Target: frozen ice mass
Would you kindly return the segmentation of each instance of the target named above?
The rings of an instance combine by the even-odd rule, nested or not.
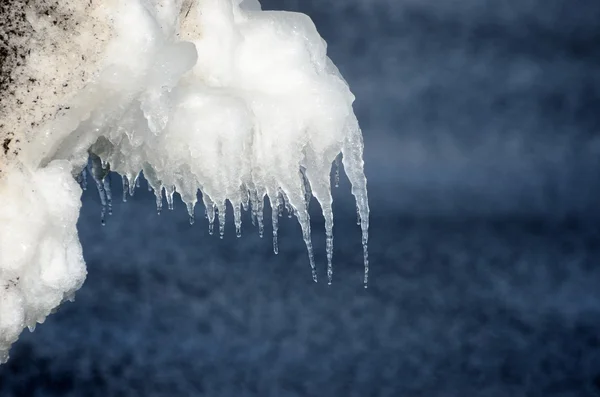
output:
[[[31,329],[80,288],[87,274],[76,227],[81,201],[81,183],[87,178],[98,188],[102,204],[102,223],[111,211],[112,196],[107,178],[111,170],[122,176],[124,191],[133,194],[142,173],[157,197],[157,211],[162,209],[163,197],[172,209],[175,191],[180,194],[193,224],[196,201],[201,197],[211,229],[223,236],[225,223],[233,220],[238,238],[241,233],[242,211],[249,210],[261,236],[264,232],[263,206],[266,198],[273,210],[271,222],[274,253],[278,252],[277,229],[284,208],[299,220],[313,278],[317,282],[317,266],[313,255],[308,204],[313,196],[319,203],[325,220],[328,283],[333,277],[333,219],[331,185],[331,166],[341,161],[355,197],[363,245],[366,287],[368,274],[367,250],[369,215],[361,130],[352,108],[354,95],[326,53],[326,45],[308,16],[297,13],[261,10],[258,0],[186,0],[14,1],[3,13],[12,16],[0,24],[0,104],[0,200],[0,362],[7,361],[9,348],[26,326]],[[234,210],[227,215],[227,200]]]

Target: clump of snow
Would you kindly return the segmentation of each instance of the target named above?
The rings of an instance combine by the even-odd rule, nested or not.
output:
[[[8,358],[8,349],[26,325],[33,329],[37,322],[42,322],[51,311],[80,288],[87,274],[76,227],[77,220],[81,204],[80,200],[81,190],[71,173],[72,166],[66,161],[54,161],[47,166],[33,172],[21,169],[11,169],[0,182],[0,195],[2,202],[0,209],[0,299],[0,364]]]
[[[306,245],[313,278],[317,282],[317,267],[313,255],[308,204],[314,195],[325,217],[328,283],[333,275],[333,219],[330,171],[341,152],[345,171],[351,183],[362,230],[366,287],[368,271],[367,247],[369,210],[363,164],[363,140],[352,106],[354,98],[342,76],[326,54],[326,45],[309,17],[298,13],[262,11],[258,0],[111,0],[92,16],[106,15],[101,25],[111,27],[94,60],[85,70],[96,70],[84,86],[60,97],[60,111],[50,120],[24,135],[36,137],[27,140],[8,178],[0,179],[7,197],[17,197],[23,185],[37,186],[43,175],[48,192],[56,191],[57,210],[48,209],[37,216],[23,217],[22,208],[4,209],[3,214],[21,231],[37,230],[35,240],[27,233],[2,236],[1,247],[19,247],[18,242],[47,241],[36,246],[37,257],[24,249],[11,248],[0,257],[0,280],[26,276],[25,269],[39,269],[30,279],[39,278],[38,283],[19,281],[21,288],[11,287],[0,293],[4,316],[0,321],[0,350],[7,348],[23,327],[39,321],[81,284],[85,272],[74,225],[79,211],[79,190],[73,187],[72,173],[77,174],[91,156],[90,172],[99,189],[104,213],[110,213],[111,191],[105,179],[110,169],[122,175],[124,185],[132,194],[142,170],[156,195],[159,212],[165,195],[170,209],[177,191],[185,203],[192,223],[199,190],[202,195],[212,233],[216,219],[221,237],[224,232],[227,200],[231,203],[238,237],[241,233],[242,209],[249,209],[262,237],[264,199],[268,199],[272,208],[273,247],[276,254],[278,221],[284,207],[298,218]],[[28,197],[54,198],[38,186]],[[67,88],[70,74],[62,73]],[[98,39],[88,42],[99,49]],[[56,288],[50,293],[38,286]]]

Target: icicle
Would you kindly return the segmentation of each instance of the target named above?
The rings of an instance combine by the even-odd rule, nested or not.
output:
[[[209,234],[212,235],[214,230],[215,213],[215,209],[214,204],[210,198],[205,194],[202,195],[202,196],[205,207],[206,215],[207,220],[208,218],[209,226]]]
[[[235,203],[234,205],[233,203],[234,215],[234,221],[236,232],[236,237],[239,238],[241,237],[242,213],[241,215],[241,204],[239,203]]]
[[[364,272],[364,288],[368,288],[369,263],[368,254],[368,230],[365,228],[363,231],[362,241],[363,249]]]
[[[187,202],[186,205],[189,217],[189,221],[190,225],[193,225],[195,221],[194,211],[195,203],[191,202]]]
[[[128,189],[129,184],[128,179],[126,175],[122,175],[122,190],[123,190],[122,194],[122,198],[123,202],[127,202],[127,195]]]
[[[357,217],[356,223],[359,227],[361,225],[361,221],[360,210],[357,204],[356,209],[356,217]]]
[[[337,189],[339,187],[340,177],[340,155],[338,155],[335,160],[335,168],[334,185]]]
[[[307,209],[309,208],[309,205],[312,198],[312,192],[311,188],[310,183],[307,177],[304,169],[301,169],[300,172],[302,183],[305,200],[305,204]]]
[[[303,190],[305,199],[305,203],[307,210],[309,207],[309,205],[312,198],[312,191],[310,183],[304,169],[301,169],[300,173],[302,181],[303,181]]]
[[[264,233],[264,222],[263,224],[264,216],[264,197],[262,197],[258,199],[257,203],[257,207],[256,216],[258,225],[259,233],[259,237],[263,239]]]
[[[256,226],[257,222],[257,217],[258,211],[257,206],[258,208],[258,202],[257,193],[255,190],[251,190],[249,196],[251,211],[252,226]]]
[[[107,174],[104,179],[103,182],[104,188],[106,195],[108,211],[108,215],[112,215],[112,193],[110,183],[111,178],[110,174]]]
[[[342,150],[342,161],[344,168],[352,187],[352,194],[355,196],[357,208],[357,216],[360,221],[362,236],[364,271],[364,287],[367,288],[368,284],[369,263],[368,256],[368,239],[369,217],[369,209],[367,193],[367,182],[364,173],[363,148],[363,140],[357,120],[354,116],[349,122],[348,127],[348,134],[345,140]]]
[[[274,203],[271,201],[272,213],[272,222],[273,244],[273,250],[276,255],[279,251],[278,244],[278,219],[280,215],[281,201],[280,203],[281,197],[278,193]]]
[[[357,203],[359,203],[357,207],[358,211],[362,234],[363,259],[364,265],[364,288],[368,288],[369,259],[368,258],[368,236],[369,220],[368,216],[369,210],[368,202],[366,200],[366,188],[364,191],[364,195],[357,195]]]
[[[106,185],[104,181],[109,171],[108,168],[103,167],[103,163],[99,157],[93,154],[90,154],[90,162],[88,165],[89,171],[96,184],[101,204],[101,224],[105,226],[105,216],[108,204],[108,199],[109,195],[106,190]],[[111,187],[108,185],[109,189]]]
[[[220,239],[224,239],[225,228],[226,208],[225,202],[223,202],[223,203],[217,206],[218,215],[219,223],[219,229]]]
[[[327,268],[327,275],[328,285],[332,285],[333,267],[332,261],[333,255],[333,228],[334,220],[332,207],[333,197],[332,199],[331,189],[330,166],[321,168],[315,161],[309,161],[310,166],[302,173],[305,180],[305,185],[308,189],[312,189],[312,193],[319,203],[321,207],[325,223],[326,246]],[[314,153],[308,150],[307,155],[308,159],[314,158]]]
[[[330,206],[324,206],[323,215],[325,219],[326,239],[326,249],[327,265],[327,269],[328,285],[332,285],[333,267],[332,261],[333,255],[333,213]]]
[[[301,227],[303,237],[307,250],[313,281],[317,283],[317,275],[311,238],[310,216],[306,207],[304,197],[302,190],[302,180],[300,179],[298,185],[292,185],[300,189],[286,188],[286,186],[282,186],[282,192],[283,196],[286,201],[286,207],[288,207],[288,212],[294,212]]]
[[[101,225],[104,226],[105,226],[106,222],[105,220],[106,208],[106,202],[105,197],[102,193],[101,198],[101,206],[102,204],[101,213]]]
[[[134,196],[136,187],[139,187],[139,173],[138,175],[130,179],[129,188],[129,194],[132,198]]]
[[[160,215],[162,211],[163,201],[163,186],[159,186],[159,188],[157,189],[155,189],[156,205],[157,209],[157,214]]]
[[[37,325],[35,322],[34,324],[30,325],[27,326],[29,331],[32,332],[34,332],[36,328],[36,324]]]
[[[310,218],[307,209],[302,209],[295,212],[298,219],[302,229],[303,235],[303,239],[306,245],[308,253],[310,266],[311,266],[312,277],[314,282],[317,282],[316,264],[315,263],[312,243],[311,238]]]
[[[169,210],[173,210],[174,208],[173,198],[175,190],[175,187],[171,185],[167,185],[166,187],[165,185],[165,194]]]
[[[284,208],[286,210],[288,214],[288,218],[292,218],[294,211],[289,199],[285,192],[281,189],[280,188],[279,192],[281,196],[281,213],[283,216],[283,212]]]

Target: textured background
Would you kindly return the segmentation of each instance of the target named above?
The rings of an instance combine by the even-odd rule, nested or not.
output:
[[[334,285],[313,284],[299,229],[294,220],[283,220],[279,256],[272,255],[270,239],[260,240],[246,218],[241,240],[236,240],[230,223],[224,241],[208,234],[205,220],[190,227],[183,204],[157,217],[152,197],[142,189],[126,204],[116,202],[113,216],[104,228],[100,226],[98,197],[92,186],[84,195],[80,234],[89,270],[88,280],[73,302],[65,305],[32,334],[26,331],[13,349],[9,363],[0,367],[0,396],[329,396],[600,396],[600,119],[600,2],[593,0],[295,0],[262,0],[265,8],[308,12],[328,42],[330,54],[357,95],[356,109],[364,130],[372,216],[370,289],[363,291],[360,235],[345,180],[335,194],[336,227]],[[322,280],[325,266],[323,222],[314,205],[313,236]],[[120,195],[119,180],[114,177],[115,197]]]

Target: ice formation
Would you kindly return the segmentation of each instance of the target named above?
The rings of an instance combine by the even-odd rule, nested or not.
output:
[[[308,15],[286,12],[262,11],[258,0],[184,0],[24,1],[15,0],[11,10],[16,26],[0,26],[0,30],[21,32],[3,39],[2,45],[14,50],[0,68],[3,78],[0,88],[0,137],[5,147],[0,160],[0,330],[0,362],[7,359],[7,351],[25,326],[33,327],[82,285],[86,273],[76,229],[81,191],[73,177],[84,178],[86,165],[99,190],[105,216],[110,213],[111,193],[106,178],[109,170],[122,174],[124,187],[134,193],[141,171],[156,194],[159,212],[165,195],[168,206],[172,209],[174,193],[178,191],[194,222],[194,210],[200,190],[211,230],[217,218],[219,234],[224,232],[227,200],[231,203],[236,231],[241,234],[242,210],[249,208],[262,236],[264,230],[263,203],[267,198],[272,208],[273,250],[277,253],[278,218],[285,207],[299,219],[314,280],[318,279],[312,250],[308,201],[315,196],[325,219],[328,282],[332,278],[333,220],[330,170],[340,154],[356,200],[363,241],[366,286],[368,271],[367,247],[369,210],[363,164],[363,138],[352,108],[354,97],[335,66],[326,55],[326,46]]]

